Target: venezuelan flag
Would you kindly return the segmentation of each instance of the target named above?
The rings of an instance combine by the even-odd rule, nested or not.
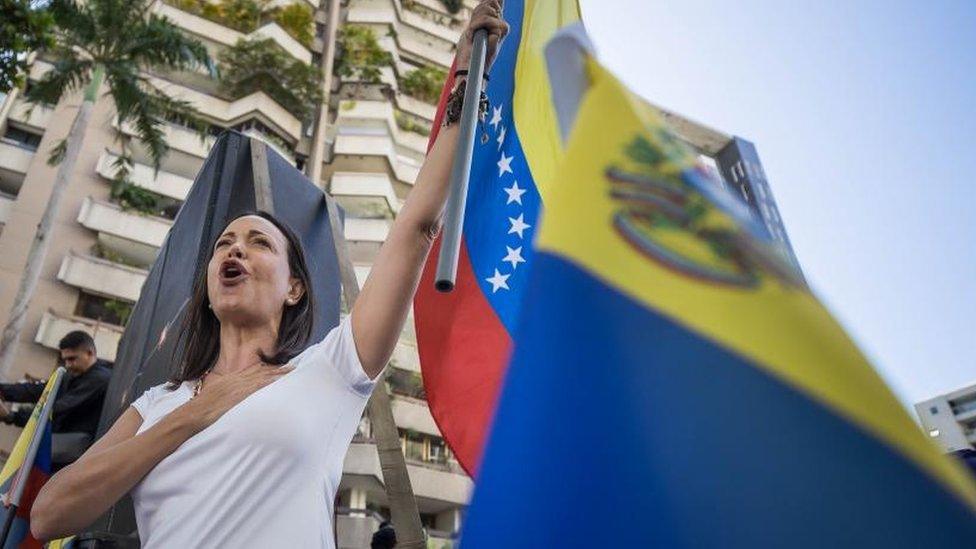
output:
[[[415,325],[425,388],[431,413],[462,466],[472,475],[476,470],[502,378],[510,356],[512,338],[529,269],[533,261],[530,245],[561,149],[556,118],[551,102],[542,48],[560,27],[579,20],[579,9],[575,0],[506,0],[503,15],[511,28],[497,55],[487,89],[490,105],[488,118],[478,130],[471,171],[456,287],[450,295],[434,291],[434,278],[439,240],[429,257],[415,301]],[[431,140],[432,144],[443,115],[447,94],[453,87],[453,78],[449,78],[442,94]]]
[[[582,58],[588,82],[543,219],[509,369],[463,536],[465,547],[962,547],[976,544],[976,490],[972,479],[931,445],[846,334],[764,238],[682,144],[663,125],[658,113],[589,57]]]
[[[30,512],[34,499],[51,474],[51,424],[49,420],[43,425],[42,437],[32,464],[26,471],[28,478],[8,537],[3,549],[26,548],[41,548],[42,544],[31,535],[29,524]],[[43,407],[56,383],[57,378],[56,371],[49,379],[30,417],[0,473],[0,490],[5,502],[18,476],[23,473],[23,466],[28,458],[28,448],[39,427],[39,417]]]

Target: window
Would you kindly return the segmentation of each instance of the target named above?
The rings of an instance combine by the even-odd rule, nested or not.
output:
[[[9,126],[4,135],[4,141],[9,143],[32,151],[36,151],[41,141],[41,136],[13,126]]]
[[[930,414],[933,415],[937,415],[938,413],[938,409],[936,406],[932,406],[931,408],[930,406]]]
[[[440,437],[407,429],[398,429],[405,457],[412,461],[438,465],[447,465],[452,459],[452,455],[444,440]]]
[[[421,461],[425,461],[425,437],[420,433],[408,430],[401,432],[405,457],[410,460]]]

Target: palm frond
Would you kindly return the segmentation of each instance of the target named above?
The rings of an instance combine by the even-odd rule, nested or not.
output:
[[[58,29],[59,41],[62,47],[69,50],[75,47],[87,50],[99,41],[100,30],[91,10],[92,1],[83,3],[75,0],[51,0],[48,9],[51,14]]]
[[[167,18],[152,14],[133,31],[134,39],[127,44],[123,53],[134,61],[145,66],[163,67],[176,70],[191,70],[204,66],[213,77],[215,73],[214,64],[205,46],[200,42],[187,36]]]
[[[67,138],[63,138],[52,148],[47,161],[48,165],[55,166],[61,163],[65,156],[67,151]]]
[[[159,113],[155,110],[151,96],[147,91],[145,80],[138,72],[138,68],[129,64],[119,63],[106,67],[106,77],[116,109],[120,127],[130,121],[135,128],[136,133],[146,148],[157,170],[168,149]]]
[[[158,169],[160,162],[168,150],[162,126],[169,120],[190,128],[204,136],[209,125],[201,119],[195,107],[187,101],[169,96],[129,64],[107,67],[106,75],[115,104],[120,126],[125,122],[131,122],[153,161],[154,168]]]
[[[93,67],[92,61],[78,58],[67,51],[59,50],[60,57],[53,64],[53,69],[47,72],[28,89],[25,97],[31,104],[57,104],[63,95],[81,89],[91,81],[91,74]]]

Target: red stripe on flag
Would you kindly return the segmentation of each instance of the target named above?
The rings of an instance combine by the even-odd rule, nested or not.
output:
[[[430,410],[439,429],[465,471],[474,478],[478,469],[490,423],[494,415],[498,394],[511,349],[511,338],[481,291],[473,272],[465,243],[462,239],[455,290],[450,293],[440,293],[434,287],[436,260],[441,245],[438,238],[428,258],[414,302],[416,333],[425,389]]]

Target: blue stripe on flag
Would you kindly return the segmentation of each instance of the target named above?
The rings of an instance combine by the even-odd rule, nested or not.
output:
[[[514,353],[463,537],[465,547],[841,547],[952,547],[976,538],[976,523],[970,510],[896,451],[740,357],[631,300],[561,258],[540,251],[536,257],[527,291],[533,302],[523,313]]]

